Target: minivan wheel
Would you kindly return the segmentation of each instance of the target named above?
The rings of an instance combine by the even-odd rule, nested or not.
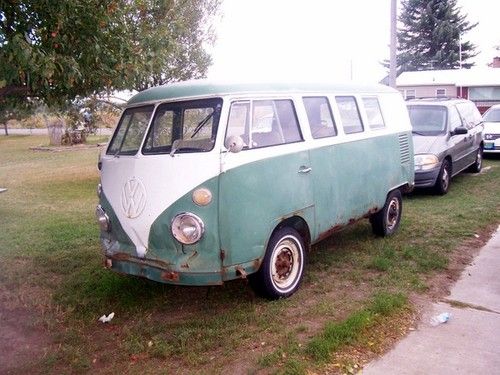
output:
[[[268,245],[265,256],[259,271],[249,276],[250,283],[255,292],[260,295],[269,299],[285,298],[291,296],[298,288],[303,277],[305,258],[305,249],[303,240],[299,233],[294,229],[289,227],[285,227],[276,231],[272,236]]]
[[[398,228],[400,223],[402,212],[402,196],[400,190],[395,190],[390,192],[382,209],[378,212],[370,216],[370,222],[372,226],[373,233],[379,236],[388,236],[393,234]]]
[[[448,159],[444,159],[436,183],[434,187],[434,191],[438,194],[440,195],[444,195],[448,192],[450,184],[451,176],[451,165]]]
[[[468,169],[469,172],[474,173],[478,173],[480,172],[482,168],[483,154],[483,148],[481,147],[479,147],[476,154],[476,158],[474,164],[471,165]]]

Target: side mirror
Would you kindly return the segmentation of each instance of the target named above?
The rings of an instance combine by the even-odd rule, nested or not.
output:
[[[457,127],[451,132],[452,137],[454,135],[460,135],[467,134],[468,132],[468,131],[465,127],[461,126]]]
[[[236,153],[240,152],[243,149],[244,145],[243,139],[239,136],[235,135],[232,135],[226,139],[224,144],[226,148],[229,152]]]

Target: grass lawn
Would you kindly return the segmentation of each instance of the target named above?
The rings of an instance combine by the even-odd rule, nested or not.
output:
[[[95,218],[98,147],[62,152],[31,151],[30,147],[46,143],[46,136],[1,136],[0,141],[0,186],[9,189],[0,195],[0,313],[3,323],[0,327],[0,336],[13,338],[0,345],[0,372],[25,373],[172,373],[206,374],[259,373],[304,374],[308,371],[338,373],[354,372],[367,360],[379,354],[407,331],[417,314],[415,301],[443,296],[450,281],[456,278],[471,256],[500,222],[500,158],[487,159],[482,174],[462,174],[454,178],[449,193],[442,197],[419,192],[404,198],[403,220],[399,232],[394,237],[381,239],[373,236],[367,219],[358,223],[315,246],[310,256],[305,279],[300,291],[290,299],[271,302],[256,297],[244,280],[230,282],[222,287],[181,287],[164,285],[133,277],[115,274],[103,268]],[[115,311],[114,321],[106,325],[97,322],[98,317]]]

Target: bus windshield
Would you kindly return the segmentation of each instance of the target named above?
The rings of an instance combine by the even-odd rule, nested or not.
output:
[[[147,132],[142,150],[143,154],[154,154],[192,152],[201,152],[213,150],[222,102],[221,98],[208,99],[159,104],[155,112],[153,105],[131,108],[125,110],[115,131],[107,151],[107,155],[135,155],[139,150]],[[151,125],[147,128],[151,120]]]
[[[208,99],[160,104],[156,111],[145,141],[143,148],[143,154],[149,154],[170,153],[170,154],[186,152],[203,152],[212,150],[214,146],[222,101],[219,97],[215,99]]]

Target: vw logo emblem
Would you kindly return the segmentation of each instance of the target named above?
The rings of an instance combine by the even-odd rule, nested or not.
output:
[[[133,177],[126,182],[122,190],[122,194],[121,199],[122,207],[125,214],[128,218],[135,218],[139,216],[145,208],[146,200],[146,191],[141,181]]]

